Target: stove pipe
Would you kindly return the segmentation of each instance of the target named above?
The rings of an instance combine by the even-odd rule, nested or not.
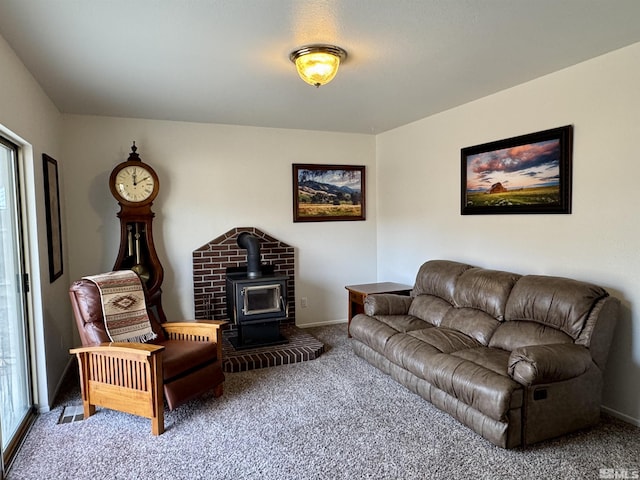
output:
[[[237,240],[238,246],[247,250],[247,274],[248,278],[258,278],[262,276],[260,261],[260,242],[259,238],[246,232],[243,232],[238,235]]]

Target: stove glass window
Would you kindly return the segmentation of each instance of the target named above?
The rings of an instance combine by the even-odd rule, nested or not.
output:
[[[243,307],[243,315],[256,315],[265,313],[278,312],[282,311],[283,307],[283,300],[281,292],[281,286],[278,284],[266,285],[248,286],[242,287]]]

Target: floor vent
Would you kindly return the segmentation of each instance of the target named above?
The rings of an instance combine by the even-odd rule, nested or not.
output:
[[[82,421],[84,418],[83,409],[83,405],[75,405],[73,406],[65,406],[59,419],[57,424],[63,424],[70,423],[78,421]]]

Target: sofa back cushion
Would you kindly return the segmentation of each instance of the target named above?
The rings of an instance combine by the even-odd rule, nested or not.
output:
[[[466,270],[457,278],[453,296],[454,308],[447,313],[440,325],[462,332],[486,346],[495,330],[504,317],[505,308],[510,292],[520,275],[512,273],[485,269],[476,267]]]
[[[585,282],[564,278],[547,276],[529,275],[521,278],[515,285],[507,302],[505,316],[505,321],[523,321],[532,322],[560,330],[574,340],[580,335],[588,317],[598,301],[609,294],[602,288]]]
[[[440,326],[447,313],[453,308],[452,304],[448,301],[434,295],[422,294],[413,298],[408,311],[409,315],[416,317],[434,326]]]
[[[433,295],[441,298],[451,304],[454,304],[454,294],[457,280],[462,273],[474,267],[461,263],[444,260],[433,260],[424,263],[419,269],[414,287],[412,291],[412,296],[416,296],[424,294]]]
[[[413,290],[414,299],[410,307],[409,314],[422,319],[436,326],[442,326],[464,333],[486,346],[495,329],[504,318],[506,303],[512,288],[521,276],[517,274],[485,269],[451,261],[433,260],[422,265],[416,279],[416,284]]]
[[[514,287],[507,303],[504,322],[498,327],[490,341],[490,346],[512,351],[518,347],[549,344],[574,343],[583,330],[590,315],[599,300],[609,295],[604,289],[587,283],[565,278],[546,276],[528,275],[521,278]]]
[[[559,330],[536,322],[522,321],[508,321],[500,324],[490,339],[489,346],[509,351],[513,351],[517,348],[527,346],[556,344],[567,343],[573,343],[573,340],[570,336]]]
[[[506,305],[512,289],[521,276],[513,273],[477,268],[472,268],[462,273],[457,280],[454,293],[454,305],[459,308],[469,308],[483,311],[501,322],[504,318]]]
[[[579,337],[597,303],[609,295],[603,288],[588,283],[566,278],[534,275],[522,276],[514,273],[484,269],[457,262],[442,260],[432,260],[423,264],[418,273],[413,291],[409,314],[426,321],[433,325],[446,327],[463,333],[483,344],[510,351],[521,346],[563,343],[572,343]]]

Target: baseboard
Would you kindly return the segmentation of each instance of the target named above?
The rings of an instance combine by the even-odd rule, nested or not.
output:
[[[601,406],[601,410],[606,413],[625,422],[633,425],[640,428],[640,420],[637,419],[613,409],[603,406]]]
[[[63,371],[62,375],[61,375],[55,388],[53,396],[50,399],[52,405],[38,405],[37,407],[38,413],[42,414],[51,411],[51,408],[62,387],[64,381],[71,368],[76,366],[75,356],[70,356],[66,366]]]
[[[347,319],[339,319],[335,320],[332,320],[319,322],[300,324],[296,324],[296,327],[304,329],[304,328],[308,328],[326,326],[340,324],[344,324],[348,323]]]

